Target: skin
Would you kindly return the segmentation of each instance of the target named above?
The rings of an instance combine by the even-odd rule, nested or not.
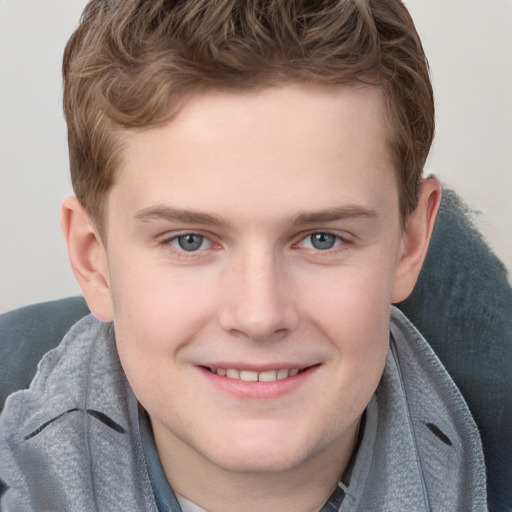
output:
[[[120,358],[134,393],[150,415],[156,444],[167,477],[174,490],[211,511],[252,510],[319,510],[345,470],[353,450],[359,419],[380,381],[388,348],[390,304],[405,299],[413,288],[424,258],[441,195],[439,183],[431,178],[421,183],[418,207],[401,230],[396,175],[388,141],[389,134],[383,98],[378,88],[289,84],[256,92],[211,91],[192,97],[178,116],[165,126],[126,135],[123,164],[106,204],[106,244],[75,197],[64,201],[62,222],[73,268],[93,313],[102,320],[114,322]],[[211,374],[207,367],[252,369],[307,368],[296,377],[268,385],[260,383],[245,384]],[[187,240],[200,245],[191,252],[180,247]],[[317,248],[316,238],[333,246]]]

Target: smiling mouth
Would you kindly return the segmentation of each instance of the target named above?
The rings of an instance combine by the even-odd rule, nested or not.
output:
[[[225,378],[236,380],[241,380],[247,382],[273,382],[279,380],[283,380],[297,375],[308,368],[300,368],[288,369],[284,368],[275,370],[263,371],[260,372],[248,370],[242,370],[230,368],[213,368],[205,367],[211,372]]]

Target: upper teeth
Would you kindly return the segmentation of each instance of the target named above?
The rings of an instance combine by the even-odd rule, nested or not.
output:
[[[217,368],[217,369],[212,368],[211,371],[221,376],[224,376],[228,378],[251,382],[270,382],[285,379],[289,377],[297,375],[299,373],[299,369],[282,369],[259,372],[255,371],[232,369]]]

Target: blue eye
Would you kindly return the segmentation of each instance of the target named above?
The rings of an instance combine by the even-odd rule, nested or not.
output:
[[[337,241],[337,237],[331,234],[319,232],[320,233],[313,233],[310,237],[311,244],[315,249],[320,250],[326,250],[330,249],[334,247]]]
[[[339,236],[328,232],[323,232],[319,231],[310,234],[303,239],[302,240],[299,245],[304,248],[311,249],[318,251],[327,251],[331,249],[337,248],[339,246],[344,244],[345,240]]]
[[[203,246],[205,239],[203,236],[195,234],[186,234],[177,237],[173,239],[171,243],[177,243],[180,249],[189,252],[197,251],[199,249]]]

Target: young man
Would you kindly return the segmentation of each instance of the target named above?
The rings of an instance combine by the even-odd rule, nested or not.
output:
[[[93,315],[76,324],[57,350],[47,354],[30,389],[10,396],[1,419],[0,469],[2,510],[367,511],[486,510],[485,475],[478,432],[459,392],[419,333],[391,304],[405,299],[413,288],[426,253],[441,194],[437,180],[420,178],[434,132],[432,92],[422,46],[406,9],[398,0],[305,2],[301,1],[153,0],[92,0],[66,49],[63,78],[72,175],[76,196],[63,202],[62,224],[73,268]]]

